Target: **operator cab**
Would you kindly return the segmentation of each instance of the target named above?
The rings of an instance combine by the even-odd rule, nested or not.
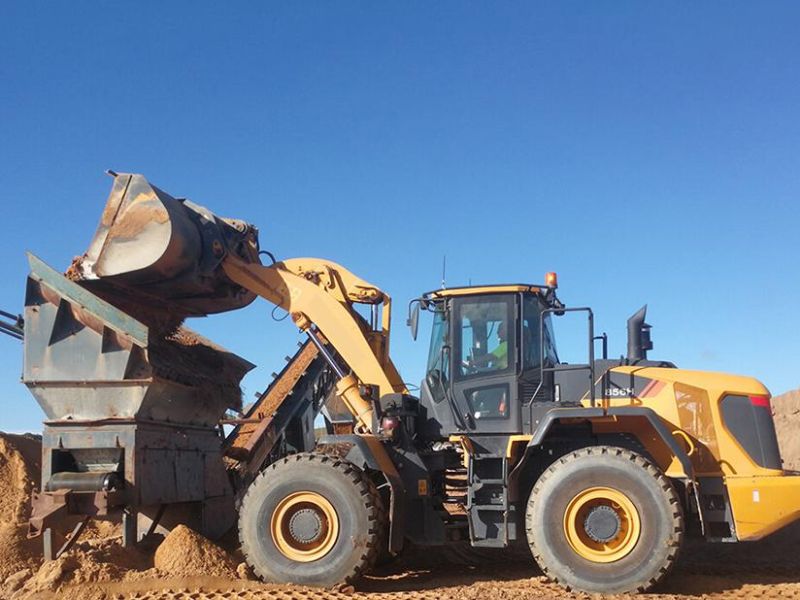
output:
[[[494,434],[522,433],[529,428],[527,416],[532,402],[552,402],[556,400],[552,368],[559,364],[551,317],[552,313],[564,308],[555,296],[555,286],[515,285],[479,286],[444,289],[427,293],[418,301],[421,307],[433,313],[434,317],[426,374],[421,386],[420,399],[429,416],[428,422],[439,429],[438,434],[443,436],[467,432]]]

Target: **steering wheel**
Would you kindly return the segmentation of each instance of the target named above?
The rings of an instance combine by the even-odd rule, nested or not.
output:
[[[469,360],[463,360],[461,364],[465,374],[474,374],[480,372],[480,368],[473,363]]]

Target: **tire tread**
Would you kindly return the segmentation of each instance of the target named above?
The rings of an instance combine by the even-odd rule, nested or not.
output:
[[[285,457],[273,463],[263,470],[251,483],[242,499],[240,514],[243,512],[242,508],[250,501],[254,501],[260,489],[275,471],[303,462],[318,462],[338,471],[345,476],[364,500],[364,506],[368,513],[369,529],[367,533],[367,541],[364,552],[348,574],[344,576],[339,585],[351,584],[372,568],[378,555],[382,528],[388,520],[388,516],[376,486],[363,471],[347,461],[331,455],[315,453],[297,453]],[[250,558],[255,554],[250,546],[250,536],[243,534],[243,520],[240,515],[238,522],[238,532],[245,560],[257,576],[263,580],[269,580],[269,575],[262,567]]]
[[[672,508],[672,533],[668,546],[669,550],[664,564],[656,575],[643,580],[632,590],[641,593],[648,591],[663,580],[673,569],[677,561],[683,541],[684,522],[681,504],[673,486],[660,469],[644,456],[628,449],[612,446],[591,446],[572,451],[562,457],[547,468],[533,486],[528,503],[531,505],[536,502],[536,498],[545,482],[553,476],[561,467],[585,456],[594,456],[611,455],[629,460],[645,471],[657,481],[662,492]],[[529,543],[534,559],[546,577],[571,592],[572,587],[560,578],[547,567],[541,553],[534,544]],[[534,526],[532,512],[527,509],[525,523],[527,536],[530,541]]]

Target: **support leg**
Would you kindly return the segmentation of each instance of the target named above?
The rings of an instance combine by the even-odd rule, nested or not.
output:
[[[167,504],[161,504],[156,514],[153,518],[147,530],[143,536],[142,535],[141,541],[148,539],[155,532],[166,509]]]
[[[55,559],[59,557],[70,549],[78,539],[88,523],[90,517],[86,516],[75,526],[69,538],[62,546],[55,555]]]
[[[131,509],[126,508],[123,512],[122,520],[123,530],[123,547],[128,548],[133,547],[137,540],[137,535],[138,531],[137,524],[137,517],[136,512]]]
[[[42,533],[43,543],[43,556],[45,561],[49,561],[54,560],[55,556],[54,545],[54,538],[53,540],[54,533],[51,527],[46,527]]]

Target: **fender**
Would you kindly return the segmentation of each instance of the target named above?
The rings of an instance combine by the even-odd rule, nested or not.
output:
[[[320,437],[317,446],[331,446],[350,445],[349,451],[342,458],[362,469],[369,469],[380,472],[384,475],[389,486],[390,492],[389,523],[389,549],[393,554],[402,550],[405,533],[405,513],[404,509],[406,492],[403,482],[394,464],[378,438],[373,435],[353,435],[328,435]]]
[[[631,417],[638,417],[646,419],[654,431],[678,460],[681,465],[684,477],[687,482],[687,493],[690,486],[695,490],[694,496],[702,530],[705,534],[706,526],[706,521],[700,498],[699,482],[696,480],[693,465],[688,455],[671,434],[662,419],[651,409],[646,407],[632,406],[610,407],[605,410],[601,408],[576,407],[550,408],[536,423],[536,427],[528,444],[526,450],[537,447],[541,444],[555,421],[562,419],[576,418],[587,420],[608,416]],[[512,477],[523,467],[524,459],[512,470]]]
[[[589,420],[607,416],[634,417],[641,417],[646,419],[654,430],[680,463],[682,468],[684,477],[692,483],[695,479],[693,466],[687,454],[679,445],[659,416],[652,409],[645,407],[623,406],[625,407],[610,407],[606,410],[599,408],[568,407],[550,409],[539,421],[528,444],[528,448],[537,447],[542,443],[554,422],[560,419],[571,418],[577,418]]]

